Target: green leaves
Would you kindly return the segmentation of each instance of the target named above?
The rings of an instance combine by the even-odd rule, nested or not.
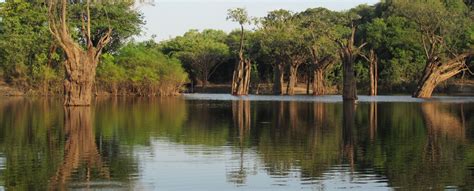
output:
[[[163,43],[161,46],[164,53],[180,60],[186,69],[195,80],[203,81],[206,82],[218,66],[230,58],[230,53],[229,48],[225,42],[227,38],[227,34],[225,32],[218,30],[207,29],[200,32],[196,30],[191,30],[185,33],[184,35]]]
[[[237,8],[233,9],[228,9],[228,13],[227,20],[230,20],[234,22],[238,22],[240,25],[249,24],[250,24],[251,20],[245,8]]]

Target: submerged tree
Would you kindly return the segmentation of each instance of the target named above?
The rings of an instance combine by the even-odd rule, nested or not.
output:
[[[396,13],[416,23],[421,36],[419,38],[423,47],[426,60],[425,68],[413,96],[421,98],[430,98],[437,85],[462,72],[468,70],[467,61],[470,57],[474,55],[472,33],[466,30],[473,30],[474,22],[469,16],[469,9],[465,3],[461,0],[449,1],[436,0],[424,1],[416,1],[409,3],[399,0],[395,0],[390,2],[394,8]]]
[[[250,23],[250,19],[248,15],[246,10],[242,8],[235,9],[228,9],[228,15],[227,19],[236,22],[238,22],[241,28],[240,42],[239,51],[239,58],[238,62],[235,67],[233,74],[232,85],[232,91],[231,89],[233,95],[247,95],[249,91],[251,71],[251,64],[250,59],[244,57],[244,24]]]
[[[314,9],[309,9],[303,12],[298,15],[302,21],[301,26],[303,28],[306,41],[311,56],[309,57],[310,63],[310,71],[312,74],[312,83],[313,95],[322,95],[326,93],[325,74],[332,64],[336,62],[337,49],[336,44],[329,37],[334,35],[335,29],[333,22],[334,13],[327,9],[323,8],[316,8]]]
[[[302,34],[302,30],[299,25],[292,12],[282,9],[278,10],[272,11],[266,16],[261,20],[262,27],[261,31],[264,36],[261,41],[263,52],[273,58],[272,66],[274,75],[273,84],[273,94],[283,94],[284,73],[286,68],[289,70],[288,74],[287,95],[294,95],[294,88],[297,82],[297,72],[299,67],[304,64],[309,54],[304,42],[306,42]]]
[[[339,55],[343,65],[343,100],[357,100],[357,94],[356,79],[354,67],[354,63],[356,58],[358,57],[361,50],[365,45],[365,43],[359,46],[355,46],[355,36],[357,28],[354,22],[355,15],[348,13],[350,22],[349,27],[349,32],[344,32],[340,38],[336,38],[335,40],[339,47]]]
[[[183,35],[175,38],[162,44],[162,50],[164,53],[177,58],[181,61],[192,79],[204,87],[208,84],[209,79],[216,71],[219,66],[226,61],[229,60],[229,48],[225,43],[225,39],[227,38],[227,34],[220,30],[207,29],[200,32],[197,30],[190,30]]]
[[[110,26],[98,40],[94,42],[92,39],[90,6],[93,5],[89,0],[79,3],[85,9],[80,16],[82,25],[80,31],[82,34],[85,45],[80,44],[74,37],[76,31],[71,29],[68,20],[68,6],[71,2],[64,0],[49,0],[49,26],[51,33],[65,53],[67,58],[64,64],[66,73],[64,83],[64,94],[65,98],[64,105],[69,106],[87,106],[91,104],[92,88],[95,78],[97,65],[103,49],[111,39],[112,29]]]
[[[371,96],[375,96],[377,95],[378,77],[378,59],[376,54],[374,50],[372,48],[369,52],[368,56],[363,54],[360,55],[369,63],[369,68],[370,86],[370,94]]]

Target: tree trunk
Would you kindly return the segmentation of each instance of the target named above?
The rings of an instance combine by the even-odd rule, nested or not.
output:
[[[358,99],[357,95],[356,80],[355,76],[354,65],[352,57],[352,55],[344,55],[343,58],[343,100],[356,100]],[[343,53],[346,54],[348,53]]]
[[[234,95],[247,95],[249,91],[250,84],[251,68],[251,63],[249,59],[245,59],[243,54],[243,50],[244,30],[243,25],[241,25],[240,50],[239,48],[239,62],[237,63],[233,73],[232,88],[231,93]]]
[[[290,66],[289,75],[289,79],[287,89],[287,95],[293,95],[295,94],[295,90],[294,89],[297,83],[297,75],[298,65],[292,65]]]
[[[111,27],[94,43],[91,37],[91,29],[90,0],[86,0],[85,4],[86,6],[81,15],[82,26],[80,30],[82,34],[82,39],[85,43],[83,46],[76,41],[77,36],[73,37],[70,31],[70,26],[67,20],[68,9],[67,7],[69,3],[67,0],[56,1],[52,1],[48,1],[48,22],[50,31],[52,35],[66,55],[65,68],[66,72],[64,83],[64,97],[65,95],[64,105],[69,106],[88,106],[91,102],[93,81],[95,80],[96,69],[98,61],[103,49],[111,39],[112,28]]]
[[[308,69],[306,76],[306,94],[309,95],[310,95],[310,91],[311,77],[311,73]]]
[[[454,76],[462,71],[467,69],[465,65],[465,62],[468,57],[473,55],[469,53],[465,53],[458,56],[448,61],[443,63],[439,59],[431,58],[433,59],[428,59],[427,64],[424,70],[423,75],[418,84],[417,89],[413,95],[413,97],[422,98],[430,98],[433,92],[437,85],[441,83]]]
[[[277,64],[273,66],[274,73],[273,86],[273,94],[278,95],[282,95],[284,76],[284,72],[283,74],[284,69],[283,64]]]
[[[323,69],[319,68],[318,68],[314,70],[313,75],[313,95],[324,95],[325,93],[324,77],[324,73]]]
[[[341,59],[343,64],[343,100],[350,100],[354,101],[358,99],[357,94],[356,81],[354,67],[354,62],[357,55],[359,55],[360,50],[367,44],[364,43],[358,47],[354,47],[356,28],[352,23],[351,35],[345,44],[342,40],[336,40],[340,48],[339,53]]]
[[[376,96],[377,94],[377,82],[378,78],[377,65],[377,58],[375,53],[372,49],[370,52],[370,54],[368,59],[369,63],[369,67],[370,85],[370,95],[372,96]]]
[[[242,55],[241,58],[234,71],[232,85],[232,94],[235,95],[248,95],[250,84],[251,69],[251,65],[250,60],[246,59],[245,58],[244,60]]]
[[[98,61],[95,57],[95,55],[90,55],[88,50],[87,52],[78,49],[70,50],[77,57],[68,56],[68,59],[65,63],[65,71],[66,73],[64,83],[64,97],[65,95],[64,105],[69,106],[86,106],[90,105],[92,96],[92,89],[96,73],[96,69]]]

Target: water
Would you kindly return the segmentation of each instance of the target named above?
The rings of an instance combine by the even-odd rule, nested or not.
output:
[[[92,107],[64,108],[58,99],[10,98],[0,98],[0,189],[20,190],[71,189],[137,190],[339,190],[445,189],[474,189],[474,97],[438,97],[426,100],[400,96],[361,97],[357,104],[343,103],[338,96],[311,97],[307,96],[261,96],[235,97],[223,95],[191,94],[176,98],[139,98],[97,99]]]

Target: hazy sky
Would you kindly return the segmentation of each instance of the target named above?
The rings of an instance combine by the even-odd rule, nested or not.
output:
[[[231,8],[242,7],[246,8],[250,16],[258,17],[265,16],[268,11],[282,8],[295,12],[304,10],[308,8],[321,7],[325,7],[332,10],[347,10],[359,4],[366,4],[373,5],[381,0],[155,0],[154,6],[148,5],[142,5],[140,8],[144,14],[146,22],[145,29],[145,34],[137,40],[149,39],[151,35],[157,35],[156,40],[160,41],[181,35],[190,29],[197,29],[201,30],[206,28],[221,29],[228,32],[238,27],[237,23],[226,20],[227,10]]]

